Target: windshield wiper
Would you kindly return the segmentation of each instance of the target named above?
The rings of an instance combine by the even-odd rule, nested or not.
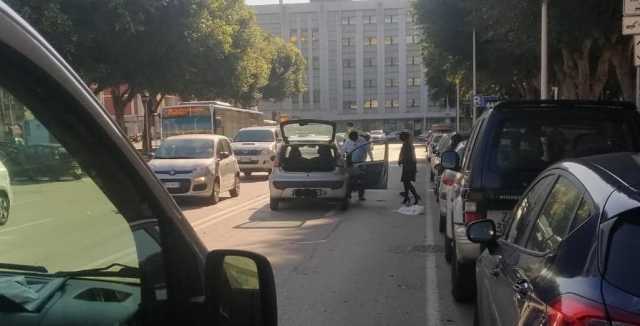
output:
[[[130,266],[118,263],[113,263],[113,264],[103,267],[96,268],[92,269],[78,270],[74,271],[60,271],[52,274],[52,276],[59,277],[75,277],[90,276],[113,277],[136,278],[140,278],[140,269],[137,267]],[[116,270],[111,270],[115,267],[120,267]]]
[[[14,264],[8,263],[0,263],[0,269],[17,270],[33,272],[44,273],[48,273],[48,271],[45,266],[31,265]]]

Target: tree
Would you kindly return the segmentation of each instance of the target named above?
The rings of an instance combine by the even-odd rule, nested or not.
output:
[[[261,88],[262,98],[274,101],[280,101],[297,94],[299,94],[305,91],[306,62],[299,49],[277,37],[268,37],[267,41],[273,46],[275,52],[271,61],[271,68],[267,85]]]

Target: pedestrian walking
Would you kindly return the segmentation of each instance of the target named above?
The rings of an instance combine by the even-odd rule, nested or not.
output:
[[[417,170],[417,163],[415,151],[411,138],[408,132],[403,132],[398,136],[402,142],[402,146],[399,158],[398,163],[402,168],[401,181],[404,187],[404,197],[403,204],[410,204],[410,192],[414,197],[414,205],[416,205],[421,199],[416,190],[412,182],[415,182]]]
[[[347,196],[350,200],[352,191],[358,191],[359,199],[360,201],[364,201],[365,190],[363,186],[362,187],[364,174],[358,165],[366,160],[367,152],[367,142],[359,135],[357,131],[351,131],[343,145],[343,152],[350,157],[351,166],[349,166],[349,172],[350,180],[347,192]]]

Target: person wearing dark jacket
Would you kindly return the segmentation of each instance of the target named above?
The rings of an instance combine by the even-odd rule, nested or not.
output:
[[[404,199],[403,204],[410,204],[410,198],[409,193],[413,194],[414,198],[414,205],[418,203],[421,199],[412,183],[416,180],[417,166],[415,149],[411,140],[410,134],[406,132],[402,132],[399,137],[402,142],[402,146],[399,158],[398,163],[402,168],[401,181],[404,187]]]

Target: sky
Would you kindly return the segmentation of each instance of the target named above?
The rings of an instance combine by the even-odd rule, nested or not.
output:
[[[277,0],[245,0],[246,5],[256,5],[273,4],[277,4],[280,2]],[[308,0],[284,0],[284,3],[298,3],[309,2]]]

